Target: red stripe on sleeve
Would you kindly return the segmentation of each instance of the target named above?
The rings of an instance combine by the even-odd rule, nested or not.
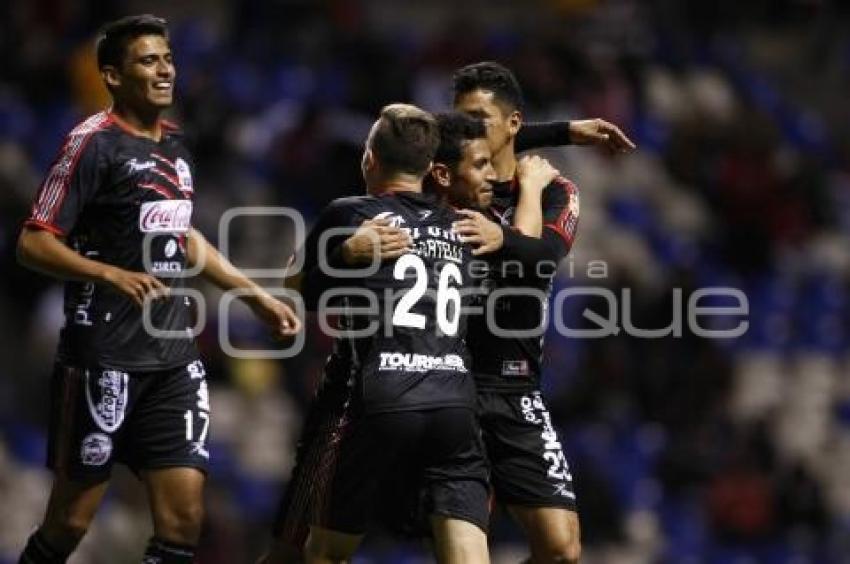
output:
[[[24,222],[25,226],[48,231],[63,237],[67,234],[63,230],[56,226],[48,223],[33,219],[29,219]]]
[[[570,181],[561,177],[554,179],[564,189],[567,199],[567,204],[561,211],[555,221],[544,225],[557,233],[564,241],[569,251],[575,239],[577,231],[579,216],[579,192],[577,186]]]

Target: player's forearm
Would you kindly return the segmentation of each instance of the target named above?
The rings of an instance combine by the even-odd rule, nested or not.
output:
[[[45,230],[24,227],[17,242],[17,259],[20,264],[28,268],[61,280],[73,280],[91,282],[107,282],[110,274],[116,267],[83,256],[68,247],[53,234]]]
[[[570,127],[570,121],[553,121],[555,122],[535,123],[527,123],[522,126],[517,134],[515,141],[515,150],[517,153],[539,148],[563,146],[571,144]]]
[[[540,238],[543,227],[543,217],[540,191],[527,189],[521,185],[520,193],[513,223],[514,228],[524,235],[536,238]]]
[[[534,268],[541,263],[558,263],[566,253],[557,248],[561,246],[557,240],[544,231],[539,238],[527,236],[512,228],[504,228],[504,244],[497,256],[502,260],[516,260],[527,266]]]
[[[241,298],[250,304],[255,300],[268,298],[267,292],[241,272],[231,263],[196,230],[192,228],[187,239],[187,262],[191,268],[201,263],[200,275],[224,291],[239,289],[247,293]]]

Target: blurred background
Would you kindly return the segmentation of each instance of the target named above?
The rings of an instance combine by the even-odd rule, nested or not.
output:
[[[850,563],[850,378],[848,367],[850,243],[850,3],[824,0],[679,1],[673,0],[441,0],[113,1],[4,0],[0,6],[0,269],[0,563],[12,562],[42,515],[51,478],[44,468],[47,384],[62,314],[60,287],[15,265],[14,242],[36,188],[70,127],[108,103],[94,64],[92,34],[103,21],[147,11],[169,18],[178,75],[174,119],[184,127],[197,161],[197,226],[217,244],[220,214],[236,205],[279,205],[300,209],[309,223],[330,199],[360,192],[359,161],[362,141],[379,107],[391,101],[411,101],[433,110],[446,109],[452,69],[467,63],[495,58],[515,70],[526,92],[528,119],[602,117],[620,125],[640,146],[632,156],[612,158],[591,149],[569,147],[545,152],[582,190],[582,218],[577,242],[555,288],[595,285],[631,293],[630,318],[638,328],[665,328],[674,316],[676,288],[685,296],[707,285],[739,288],[747,294],[749,330],[738,339],[701,339],[691,334],[638,340],[625,332],[602,339],[571,339],[549,332],[544,388],[576,482],[586,563]],[[330,343],[311,325],[304,355],[285,361],[247,361],[224,357],[217,344],[216,293],[205,287],[212,313],[200,342],[211,383],[213,418],[207,524],[199,563],[250,563],[264,545],[279,491],[287,484],[297,432]],[[143,491],[131,475],[119,468],[113,488],[73,563],[137,563],[151,531]],[[239,266],[282,266],[291,246],[287,221],[272,217],[235,219],[229,244]],[[376,537],[362,550],[358,562],[419,562],[430,558],[419,547]],[[494,562],[514,563],[526,554],[519,528],[499,513],[491,534]],[[585,307],[612,316],[604,300],[575,298],[558,312],[570,327],[592,327],[581,315]],[[247,347],[262,343],[263,329],[239,311],[229,323],[233,341]],[[588,261],[606,261],[605,278],[589,278]],[[734,326],[740,318],[716,318],[715,328]]]

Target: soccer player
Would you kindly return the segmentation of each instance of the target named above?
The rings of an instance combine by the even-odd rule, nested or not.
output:
[[[542,337],[546,322],[546,307],[557,263],[568,253],[576,233],[579,212],[578,193],[573,183],[557,177],[541,192],[530,196],[542,203],[539,207],[528,206],[523,226],[517,229],[515,214],[519,200],[530,194],[527,189],[516,190],[518,164],[514,143],[522,125],[522,93],[513,73],[498,63],[484,62],[460,68],[453,77],[455,109],[484,121],[497,177],[490,212],[505,225],[505,244],[500,259],[520,261],[519,272],[494,264],[483,283],[486,290],[503,294],[486,308],[494,314],[471,316],[468,339],[473,361],[478,399],[478,414],[491,470],[491,481],[497,501],[506,505],[511,515],[520,523],[529,540],[533,563],[576,562],[580,556],[579,525],[570,471],[541,392]],[[456,226],[459,233],[471,236],[479,234],[479,218],[473,212]]]
[[[148,15],[123,18],[104,26],[97,41],[98,67],[115,104],[109,110],[93,115],[72,130],[38,193],[18,241],[18,258],[23,265],[65,281],[65,323],[52,379],[48,463],[55,476],[44,521],[29,539],[19,561],[23,564],[63,564],[86,532],[103,497],[115,461],[128,465],[144,482],[151,506],[154,534],[147,547],[143,562],[190,563],[199,539],[203,509],[202,492],[209,455],[206,443],[210,420],[210,408],[204,368],[193,340],[190,308],[184,290],[184,272],[188,266],[224,290],[242,289],[252,310],[280,337],[290,336],[301,328],[293,311],[241,274],[204,239],[191,225],[194,189],[192,159],[174,126],[160,118],[172,102],[175,73],[165,20]]]
[[[337,430],[345,416],[345,404],[349,395],[345,377],[333,378],[333,371],[327,371],[309,412],[301,435],[294,471],[275,520],[275,542],[270,553],[259,560],[268,564],[299,562],[307,531],[307,523],[316,510],[317,499],[325,497],[323,484],[316,478],[325,462],[326,454],[340,438]],[[483,122],[459,113],[437,115],[440,133],[440,142],[431,171],[426,178],[424,190],[457,208],[487,209],[492,195],[491,183],[496,177],[492,165]],[[376,257],[386,260],[402,255],[407,242],[406,233],[385,219],[364,222],[357,236],[347,241],[350,263],[367,262]],[[400,479],[385,484],[385,490],[395,492],[382,497],[380,510],[382,523],[397,532],[399,526],[410,532],[407,511],[416,505],[409,488],[419,485],[416,479]],[[539,192],[558,173],[542,159],[535,157],[524,160],[520,173],[522,186],[528,186],[531,192]],[[501,246],[503,228],[497,224],[482,220],[482,242],[471,240],[477,254],[495,251]],[[539,208],[539,201],[532,204]]]
[[[434,117],[414,106],[396,104],[385,107],[367,137],[362,165],[368,196],[337,199],[322,213],[306,241],[303,292],[308,307],[326,313],[329,303],[342,306],[341,327],[326,369],[328,379],[346,379],[351,383],[349,400],[337,429],[336,448],[326,450],[313,478],[321,484],[304,551],[308,563],[348,562],[377,514],[386,485],[400,476],[417,476],[424,485],[438,561],[452,563],[488,562],[486,536],[488,483],[474,412],[475,394],[464,341],[465,322],[461,315],[466,266],[471,258],[469,246],[459,242],[450,225],[461,217],[436,194],[422,194],[422,180],[430,168],[439,142],[438,127]],[[376,261],[363,253],[364,221],[386,219],[408,237],[384,249],[398,258]],[[329,268],[344,269],[364,263],[371,272],[332,273]],[[333,233],[334,228],[358,228],[352,235]],[[335,299],[328,292],[339,290]]]

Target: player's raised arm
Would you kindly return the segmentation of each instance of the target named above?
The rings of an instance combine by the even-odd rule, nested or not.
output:
[[[200,232],[193,228],[189,232],[187,238],[187,261],[190,266],[203,265],[199,274],[223,290],[241,289],[249,292],[241,298],[252,310],[259,319],[266,323],[277,336],[284,337],[293,335],[301,330],[301,323],[291,307],[277,299],[243,274],[225,258],[206,239]]]
[[[605,148],[613,154],[621,154],[628,153],[636,149],[635,143],[617,126],[603,119],[596,118],[586,120],[558,121],[539,123],[524,123],[522,127],[517,134],[515,144],[516,152],[522,152],[539,148],[569,145],[592,146],[600,146]]]
[[[527,156],[519,159],[517,166],[517,175],[520,191],[514,219],[514,228],[524,235],[537,238],[541,236],[543,228],[543,213],[541,200],[544,189],[560,174],[547,160],[537,156]]]

